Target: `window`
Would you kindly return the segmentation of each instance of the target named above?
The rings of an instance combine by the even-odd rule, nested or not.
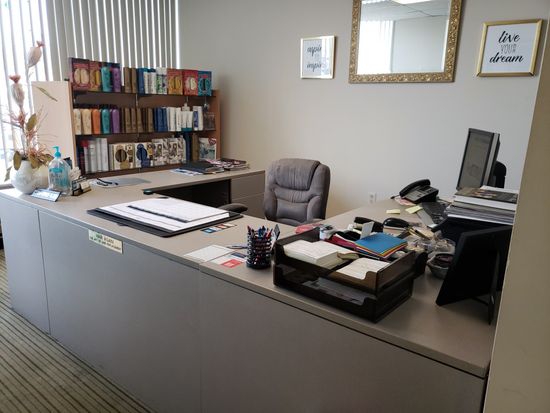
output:
[[[19,131],[8,124],[9,112],[17,109],[9,94],[11,82],[8,75],[20,74],[26,95],[26,111],[31,112],[30,82],[37,80],[61,80],[67,77],[67,62],[69,57],[78,57],[92,60],[116,62],[128,67],[181,67],[181,57],[179,33],[180,9],[178,0],[0,0],[0,32],[2,52],[0,56],[0,115],[3,121],[0,127],[0,185],[9,164],[14,138],[18,139]],[[44,42],[43,56],[38,65],[27,74],[24,69],[27,50],[39,40]]]

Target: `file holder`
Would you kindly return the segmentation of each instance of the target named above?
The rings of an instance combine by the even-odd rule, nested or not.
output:
[[[309,297],[357,315],[370,321],[377,322],[409,298],[412,294],[414,280],[418,272],[423,273],[424,265],[419,265],[418,260],[425,263],[425,258],[422,254],[418,257],[415,252],[407,252],[401,257],[392,261],[389,265],[377,272],[368,272],[363,281],[337,272],[345,264],[335,268],[329,269],[286,256],[284,252],[284,245],[298,240],[319,241],[319,228],[310,231],[299,234],[277,241],[275,247],[274,284],[297,292]]]

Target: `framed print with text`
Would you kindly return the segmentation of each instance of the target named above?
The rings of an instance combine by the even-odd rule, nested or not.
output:
[[[534,75],[536,61],[542,23],[541,19],[504,21],[484,23],[477,73],[478,76],[523,76]]]
[[[301,78],[308,78],[329,79],[333,79],[334,50],[335,36],[317,36],[319,37],[301,38]]]

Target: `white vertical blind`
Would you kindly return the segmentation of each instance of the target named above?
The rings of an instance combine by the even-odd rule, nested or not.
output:
[[[50,47],[59,49],[57,56],[52,56],[52,60],[56,60],[53,72],[53,79],[57,80],[67,78],[67,57],[87,58],[92,60],[117,62],[123,66],[136,67],[180,67],[180,43],[178,38],[180,15],[181,11],[177,0],[41,0],[45,2],[48,15],[54,16],[54,23],[50,25],[50,31],[55,29],[55,34],[51,40]]]
[[[42,61],[27,73],[26,68],[26,58],[27,52],[31,46],[36,46],[36,41],[42,41],[47,45],[49,41],[49,31],[46,26],[47,18],[45,14],[46,6],[46,0],[2,0],[0,4],[0,46],[2,50],[0,57],[0,117],[2,121],[0,125],[0,185],[4,180],[4,174],[10,162],[14,138],[19,142],[21,133],[18,129],[9,125],[9,113],[18,111],[17,105],[12,101],[10,89],[12,83],[8,76],[17,74],[21,76],[20,82],[23,86],[26,97],[24,110],[30,113],[30,82],[34,80],[48,80],[52,78],[50,63],[51,59],[46,46]]]
[[[27,95],[27,113],[29,111],[30,82],[34,80],[61,80],[68,77],[68,57],[86,58],[92,60],[116,62],[129,67],[181,67],[179,34],[180,8],[177,0],[0,0],[0,69],[0,117],[4,121],[15,108],[9,93],[11,82],[7,76],[19,73]],[[3,172],[9,164],[9,153],[12,148],[12,138],[18,131],[3,121],[0,125],[0,185],[2,181]],[[26,79],[25,62],[27,50],[39,40],[44,42],[42,59]]]

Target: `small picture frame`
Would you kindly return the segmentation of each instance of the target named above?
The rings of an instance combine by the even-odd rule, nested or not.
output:
[[[501,21],[484,23],[477,73],[478,76],[530,76],[534,75],[542,22],[541,18],[526,20]]]
[[[334,53],[335,36],[316,36],[318,37],[301,38],[301,78],[328,79],[333,79]]]

